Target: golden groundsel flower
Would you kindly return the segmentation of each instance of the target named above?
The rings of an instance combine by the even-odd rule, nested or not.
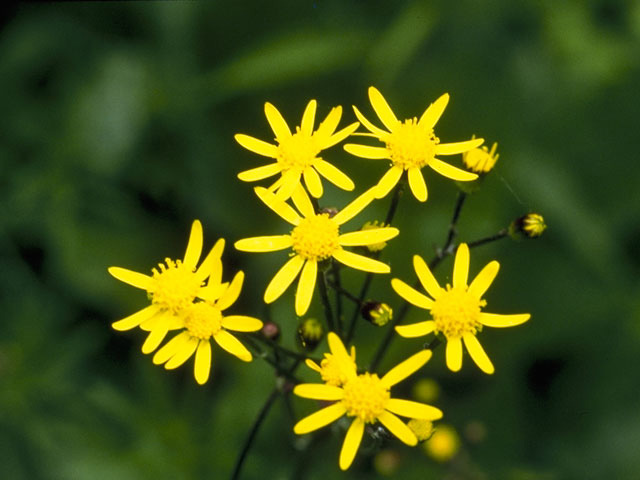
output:
[[[339,465],[342,470],[349,468],[357,452],[364,433],[365,425],[379,422],[404,443],[413,447],[419,441],[414,433],[396,414],[404,417],[431,420],[442,418],[442,411],[432,406],[407,400],[392,398],[389,389],[422,367],[431,358],[431,351],[422,350],[396,366],[380,378],[377,374],[367,372],[359,374],[345,363],[343,371],[348,373],[348,379],[340,386],[326,384],[302,384],[295,386],[293,393],[304,398],[326,401],[334,403],[300,420],[294,427],[295,434],[305,434],[323,427],[346,415],[353,418],[344,440],[339,459]],[[333,342],[332,352],[335,356],[338,350],[347,352],[337,334],[328,333],[330,346]]]
[[[471,171],[482,175],[487,173],[492,170],[500,155],[496,153],[497,143],[494,142],[490,150],[485,146],[477,147],[462,154],[463,162],[466,168]]]
[[[344,149],[351,154],[368,159],[391,159],[392,166],[377,184],[377,197],[381,198],[387,195],[399,181],[404,171],[407,171],[409,186],[416,199],[422,202],[427,200],[428,192],[421,169],[427,166],[444,176],[454,180],[463,181],[475,180],[479,176],[439,160],[435,155],[451,155],[463,153],[482,144],[484,139],[477,139],[453,143],[441,144],[433,129],[447,106],[450,95],[444,94],[428,107],[419,120],[414,117],[400,122],[382,95],[376,88],[370,87],[368,91],[370,102],[380,120],[387,130],[379,128],[366,119],[354,105],[354,110],[358,119],[371,132],[365,135],[374,137],[384,143],[384,147],[353,144],[344,144]]]
[[[453,272],[453,286],[449,285],[442,289],[427,265],[418,254],[413,257],[414,268],[422,286],[432,298],[421,293],[397,278],[392,279],[391,284],[396,293],[413,305],[430,311],[433,319],[409,325],[397,326],[395,331],[403,337],[419,337],[432,333],[442,333],[446,338],[446,362],[449,369],[455,372],[460,370],[463,356],[462,345],[463,341],[471,357],[483,372],[491,375],[494,371],[494,367],[476,337],[477,333],[483,326],[496,327],[508,327],[518,325],[525,322],[530,318],[530,314],[518,314],[506,315],[487,313],[481,311],[486,304],[482,297],[498,274],[499,264],[496,260],[486,265],[470,284],[468,284],[469,260],[469,247],[464,242],[458,246],[455,258]]]
[[[295,311],[298,316],[304,315],[309,307],[315,287],[318,269],[318,262],[332,258],[350,267],[373,273],[390,273],[390,267],[384,263],[343,249],[347,246],[364,246],[386,241],[398,235],[398,229],[391,227],[380,228],[340,234],[340,227],[360,212],[374,199],[375,189],[369,189],[332,217],[329,213],[316,213],[307,197],[299,197],[295,203],[302,214],[302,217],[290,206],[265,188],[256,187],[255,192],[266,205],[286,221],[295,226],[290,234],[256,237],[241,239],[235,243],[235,248],[242,251],[255,252],[269,252],[291,248],[294,254],[275,275],[267,287],[264,296],[264,301],[269,304],[280,297],[300,273],[295,302]]]

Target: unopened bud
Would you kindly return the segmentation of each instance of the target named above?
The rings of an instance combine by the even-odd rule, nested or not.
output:
[[[430,438],[434,431],[433,425],[431,421],[426,420],[422,419],[412,419],[406,424],[416,436],[420,442],[424,441]]]
[[[388,227],[390,226],[383,222],[379,222],[376,220],[371,222],[367,222],[362,226],[360,230],[363,231],[380,228]],[[365,247],[371,252],[376,252],[380,251],[386,247],[387,243],[385,242],[378,242],[380,243],[370,244]]]
[[[389,322],[393,317],[393,310],[388,304],[374,301],[366,301],[361,308],[361,313],[364,318],[373,324],[379,326],[383,326]]]
[[[280,329],[278,325],[274,322],[270,321],[266,321],[263,325],[261,332],[263,336],[270,340],[277,341],[280,337]]]
[[[467,170],[480,175],[484,175],[491,171],[495,165],[500,155],[496,153],[497,143],[494,142],[490,150],[484,145],[465,152],[462,155],[464,164]],[[475,134],[474,136],[471,138],[475,138]]]
[[[324,334],[324,329],[321,322],[314,318],[306,318],[300,322],[297,331],[297,338],[299,343],[302,348],[308,351],[313,351],[323,338]]]
[[[513,238],[519,238],[523,236],[529,238],[535,238],[541,236],[547,227],[545,223],[542,215],[535,213],[530,213],[521,217],[520,217],[512,222],[509,228],[509,235]]]

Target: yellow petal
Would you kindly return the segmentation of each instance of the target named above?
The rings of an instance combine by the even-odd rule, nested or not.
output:
[[[362,158],[373,159],[390,159],[390,153],[388,149],[384,147],[380,147],[356,144],[345,144],[343,147],[345,151],[351,154]]]
[[[243,361],[248,362],[252,360],[252,355],[248,349],[235,337],[225,330],[221,330],[213,336],[214,339],[219,346],[231,354]]]
[[[345,365],[353,366],[352,358],[347,351],[342,341],[338,335],[333,332],[329,332],[327,336],[327,340],[331,353],[337,358]],[[353,356],[353,360],[355,360],[355,353]],[[354,374],[356,373],[354,369]]]
[[[516,326],[522,324],[530,319],[530,314],[512,314],[506,315],[481,312],[479,319],[480,323],[486,326],[498,328],[502,328]]]
[[[206,383],[209,377],[211,366],[211,345],[209,340],[201,340],[196,351],[194,367],[194,376],[198,384],[202,385]]]
[[[333,422],[343,416],[346,411],[345,407],[342,404],[342,402],[337,402],[314,413],[302,419],[296,423],[293,429],[294,433],[301,435],[317,430]]]
[[[413,265],[420,282],[427,292],[432,298],[437,299],[441,295],[442,289],[433,275],[430,269],[423,259],[419,255],[414,255],[413,260]]]
[[[377,273],[390,273],[390,267],[386,264],[377,260],[357,254],[341,249],[334,252],[332,256],[340,262],[350,267],[368,272]]]
[[[331,109],[325,120],[321,122],[314,136],[318,136],[320,140],[327,139],[333,134],[339,123],[341,118],[342,112],[342,106],[338,106]]]
[[[271,303],[281,296],[294,280],[296,278],[303,266],[305,261],[301,256],[297,255],[288,260],[275,275],[265,290],[264,299],[265,303]]]
[[[273,163],[248,170],[238,173],[237,177],[242,181],[249,182],[258,181],[272,176],[276,174],[281,172],[282,168],[278,163]]]
[[[273,211],[286,221],[293,225],[298,225],[301,219],[299,215],[295,211],[295,210],[274,194],[268,190],[262,187],[256,187],[254,190],[257,196]]]
[[[396,332],[401,336],[407,338],[412,338],[424,336],[434,331],[435,329],[435,322],[431,320],[420,322],[414,324],[398,326],[395,327]]]
[[[372,133],[379,138],[389,134],[387,132],[381,129],[370,122],[357,108],[358,107],[353,106],[354,111],[360,123],[361,123]]]
[[[240,270],[234,277],[231,283],[216,303],[216,305],[220,310],[224,310],[232,305],[237,299],[240,294],[242,288],[244,277],[244,273]]]
[[[303,114],[301,125],[301,131],[308,136],[312,135],[315,118],[317,103],[315,99],[312,99],[307,105]]]
[[[148,354],[154,351],[161,344],[165,337],[168,332],[168,326],[162,324],[161,326],[150,331],[150,332],[142,346],[141,350],[143,354]]]
[[[209,277],[217,280],[218,284],[222,274],[222,267],[221,258],[225,244],[225,238],[220,238],[199,266],[196,272],[196,278],[200,281],[204,281],[205,278]]]
[[[191,231],[183,261],[183,262],[190,270],[194,270],[202,252],[203,240],[203,231],[201,223],[199,220],[195,220],[192,225]]]
[[[394,367],[381,378],[381,383],[388,388],[400,382],[412,374],[426,364],[433,354],[430,350],[422,350],[408,358]]]
[[[441,410],[435,407],[418,402],[400,399],[390,398],[386,405],[386,409],[393,413],[404,417],[428,420],[437,420],[442,418],[443,414]]]
[[[339,461],[339,466],[342,471],[347,470],[352,463],[355,457],[363,436],[365,424],[361,419],[356,417],[347,431],[340,454]]]
[[[436,145],[435,155],[451,155],[463,153],[478,147],[484,142],[483,138],[474,139],[466,141]]]
[[[278,141],[287,138],[291,136],[291,132],[286,122],[280,113],[275,106],[268,102],[267,101],[264,108],[265,114],[270,125]]]
[[[477,179],[478,175],[474,173],[471,173],[453,166],[440,160],[436,158],[432,158],[427,165],[440,174],[448,178],[459,181],[471,181]]]
[[[222,323],[223,328],[234,331],[245,332],[252,332],[260,330],[263,326],[263,322],[256,318],[248,316],[240,315],[231,315],[227,316],[223,316]]]
[[[417,437],[409,427],[396,416],[388,411],[384,411],[381,415],[378,416],[378,420],[395,436],[404,443],[410,446],[414,446],[417,445]]]
[[[314,292],[317,275],[317,260],[307,260],[302,270],[298,285],[295,301],[295,310],[297,315],[300,316],[304,315],[308,309]]]
[[[484,373],[493,374],[495,370],[493,365],[486,353],[474,334],[468,333],[463,336],[465,345],[472,359]]]
[[[205,300],[212,303],[217,301],[220,297],[227,289],[229,285],[229,282],[219,283],[210,278],[206,286],[201,288],[197,296],[201,299]]]
[[[399,234],[399,229],[392,227],[384,227],[380,228],[376,228],[353,232],[343,234],[339,236],[339,242],[341,246],[362,246],[371,245],[389,240],[395,237]]]
[[[295,206],[302,214],[306,218],[315,216],[314,208],[309,197],[302,184],[298,183],[291,197]]]
[[[446,349],[446,362],[447,366],[451,371],[456,372],[460,370],[462,365],[462,340],[459,338],[452,338],[447,340]]]
[[[403,172],[402,168],[394,165],[383,175],[376,186],[376,198],[379,199],[383,198],[395,187],[402,176]]]
[[[276,196],[279,200],[284,201],[291,197],[300,180],[301,171],[297,168],[293,168],[283,172],[282,179],[282,183],[276,192]]]
[[[444,111],[449,101],[449,94],[445,93],[427,108],[421,117],[419,121],[419,125],[428,129],[432,129],[436,124],[440,118]]]
[[[153,357],[153,363],[157,365],[164,363],[172,357],[179,351],[184,347],[191,337],[187,331],[182,332],[174,337],[161,348],[157,351]]]
[[[380,92],[374,87],[370,87],[368,90],[369,97],[372,107],[382,122],[389,131],[392,131],[399,123],[394,113]]]
[[[174,315],[168,311],[164,310],[165,311],[159,311],[158,314],[144,321],[140,324],[140,328],[145,331],[151,331],[157,329],[175,329],[184,327],[182,319]]]
[[[143,322],[151,318],[159,312],[158,306],[151,305],[141,310],[118,321],[112,323],[112,328],[118,331],[124,331],[132,329],[138,326]]]
[[[311,195],[316,198],[320,198],[323,193],[323,189],[322,184],[318,173],[310,166],[304,169],[303,174],[304,180],[308,190]]]
[[[190,336],[188,340],[181,345],[180,348],[164,365],[165,369],[169,370],[177,368],[183,364],[192,356],[196,349],[200,340],[196,338]]]
[[[312,360],[307,358],[306,360],[305,358],[305,364],[311,369],[319,373],[321,372],[321,367],[318,365]]]
[[[237,142],[243,147],[257,154],[267,157],[272,158],[276,158],[278,153],[278,147],[274,145],[244,134],[237,134],[233,136]]]
[[[484,267],[469,285],[468,292],[477,298],[480,299],[488,289],[494,280],[499,270],[500,264],[496,261],[492,261]]]
[[[344,392],[341,388],[325,384],[308,383],[306,384],[300,384],[294,387],[293,392],[294,394],[303,398],[331,401],[339,400],[343,398]]]
[[[237,250],[249,252],[269,252],[282,250],[291,247],[292,243],[292,239],[290,235],[274,235],[272,236],[264,236],[247,238],[236,241],[234,246]]]
[[[453,287],[462,288],[466,288],[467,284],[469,267],[469,249],[466,243],[461,243],[458,247],[456,252],[453,270]]]
[[[413,167],[408,170],[408,180],[410,188],[416,199],[421,202],[426,202],[428,195],[428,193],[425,181],[421,171],[419,167]]]
[[[121,281],[135,287],[149,291],[153,284],[153,280],[150,276],[119,267],[109,267],[108,271],[112,276]]]
[[[355,186],[353,182],[349,177],[336,167],[330,163],[322,159],[318,158],[314,162],[313,166],[320,174],[332,183],[342,189],[349,191],[353,190]]]
[[[333,217],[333,221],[340,225],[342,225],[357,215],[373,201],[376,192],[375,188],[370,188],[342,209]]]
[[[429,298],[404,282],[399,279],[395,278],[391,280],[391,286],[397,294],[410,303],[424,309],[430,310],[434,304],[433,300]]]
[[[341,142],[355,132],[359,126],[359,123],[355,122],[337,132],[330,137],[324,142],[322,142],[321,147],[323,149],[327,149]]]

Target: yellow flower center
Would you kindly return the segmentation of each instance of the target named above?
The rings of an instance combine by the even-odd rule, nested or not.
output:
[[[218,308],[206,302],[199,302],[193,303],[186,309],[184,319],[184,325],[187,329],[192,337],[198,338],[206,341],[219,332],[222,327],[222,313]]]
[[[277,156],[277,161],[283,169],[298,168],[302,170],[311,165],[321,150],[318,146],[316,139],[312,136],[307,135],[302,132],[299,130],[290,137],[279,140]]]
[[[385,142],[390,154],[393,164],[401,167],[405,170],[414,167],[422,168],[428,164],[435,156],[435,148],[439,141],[432,129],[427,129],[418,125],[418,120],[415,118],[406,120],[400,124],[389,135],[381,139]]]
[[[303,219],[291,232],[292,240],[292,247],[294,251],[306,260],[323,260],[329,258],[336,250],[340,249],[339,238],[339,228],[336,222],[331,219],[327,213],[324,213]]]
[[[201,285],[193,271],[184,265],[180,260],[174,261],[167,257],[164,264],[159,264],[159,269],[154,268],[152,277],[154,281],[152,287],[148,292],[154,305],[156,305],[162,309],[167,310],[175,314],[187,307],[192,303],[196,296]]]
[[[368,423],[373,423],[385,410],[387,403],[390,398],[390,393],[388,388],[384,386],[379,378],[376,374],[365,373],[351,379],[343,386],[344,394],[342,402],[347,411],[347,416],[355,416]]]
[[[321,362],[320,366],[321,368],[321,377],[324,382],[330,385],[336,386],[340,386],[344,385],[357,369],[355,362],[349,357],[349,363],[341,362],[339,358],[334,355],[325,352],[325,357]]]
[[[447,291],[442,294],[435,302],[431,309],[431,313],[436,324],[436,332],[442,332],[448,339],[453,338],[461,338],[464,334],[469,333],[475,334],[482,326],[478,321],[482,307],[486,305],[486,301],[478,299],[462,288],[452,288],[447,284]]]

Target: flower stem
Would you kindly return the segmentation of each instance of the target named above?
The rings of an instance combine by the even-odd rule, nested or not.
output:
[[[508,236],[508,229],[502,229],[496,234],[492,236],[487,237],[468,243],[468,248],[472,248],[476,247],[499,240]]]
[[[332,310],[327,290],[327,283],[325,273],[324,271],[318,271],[318,280],[320,292],[324,310],[325,317],[327,322],[327,326],[329,331],[335,331],[335,324]],[[338,329],[339,327],[338,335],[341,335],[342,327],[342,322],[338,318]]]

